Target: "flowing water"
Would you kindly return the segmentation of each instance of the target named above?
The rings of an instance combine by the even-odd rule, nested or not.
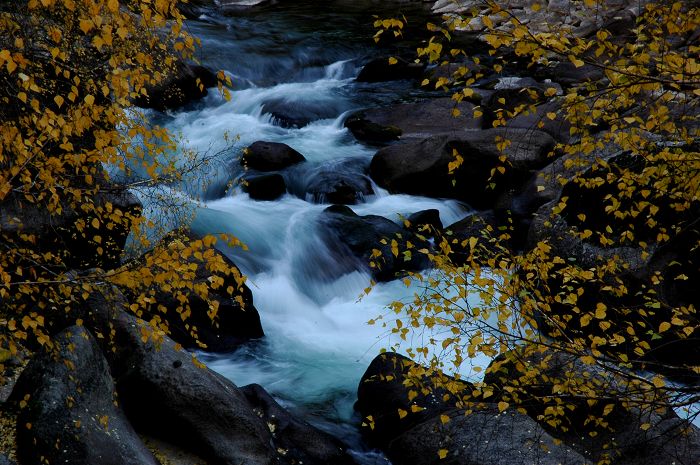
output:
[[[408,82],[360,84],[353,81],[363,63],[374,55],[392,53],[397,49],[381,50],[372,43],[372,14],[391,16],[390,5],[367,2],[325,3],[323,12],[316,2],[295,2],[236,17],[203,17],[188,24],[190,31],[202,40],[201,61],[210,67],[227,71],[235,84],[231,100],[227,102],[214,90],[206,98],[180,111],[152,116],[187,141],[185,145],[198,151],[223,152],[223,160],[202,174],[209,181],[204,188],[195,183],[182,189],[200,201],[192,228],[199,233],[231,233],[248,245],[248,250],[225,250],[246,274],[267,337],[230,354],[202,355],[204,362],[239,385],[258,382],[295,413],[346,441],[361,463],[387,463],[381,454],[366,449],[360,441],[353,409],[359,379],[373,357],[396,340],[388,340],[385,328],[365,323],[383,313],[388,302],[411,297],[413,290],[399,281],[379,284],[370,294],[359,299],[371,278],[364,269],[341,273],[323,239],[318,216],[329,205],[287,194],[275,201],[254,201],[233,183],[243,172],[238,159],[243,148],[258,140],[284,142],[302,153],[309,160],[286,173],[288,184],[302,183],[324,169],[362,176],[376,150],[358,143],[342,125],[351,110],[412,98],[421,93]],[[446,226],[470,213],[467,206],[457,202],[390,194],[374,185],[375,193],[351,208],[360,215],[377,214],[398,222],[400,217],[427,208],[437,208]],[[280,115],[287,115],[301,127],[283,127]]]

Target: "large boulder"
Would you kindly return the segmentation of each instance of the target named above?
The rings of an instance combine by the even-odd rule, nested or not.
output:
[[[554,147],[554,141],[548,134],[537,131],[497,128],[499,129],[464,131],[450,135],[436,136],[386,147],[378,151],[370,164],[370,174],[376,183],[394,193],[404,193],[434,197],[448,197],[463,200],[478,209],[492,208],[499,194],[528,178],[532,171],[546,164],[547,156]],[[497,149],[497,138],[510,141],[510,145]],[[458,154],[463,160],[459,166],[454,164]]]
[[[558,442],[529,417],[513,410],[500,411],[494,404],[468,412],[461,410],[454,410],[443,412],[443,416],[450,417],[446,424],[441,417],[433,417],[400,435],[388,445],[387,454],[394,465],[572,465],[592,465],[591,461],[570,448]]]
[[[615,464],[687,464],[700,462],[700,429],[682,420],[669,408],[658,402],[645,408],[626,406],[624,399],[634,398],[635,394],[621,375],[625,371],[616,366],[607,370],[598,365],[585,363],[578,355],[547,349],[525,353],[518,351],[507,352],[495,359],[487,370],[484,382],[493,387],[498,399],[501,393],[521,392],[520,398],[529,415],[540,423],[549,433],[565,442],[595,463],[609,459]],[[556,403],[566,405],[565,415],[559,416],[546,413]],[[592,419],[601,418],[601,422]]]
[[[260,386],[251,386],[240,390],[234,383],[209,369],[195,359],[193,355],[178,348],[174,341],[150,327],[147,323],[124,312],[113,295],[104,292],[95,295],[89,302],[91,313],[86,316],[87,322],[106,335],[101,341],[116,379],[119,396],[130,420],[140,433],[180,446],[187,452],[195,454],[210,463],[226,465],[295,465],[303,462],[312,465],[324,465],[328,463],[350,464],[354,463],[345,452],[342,444],[328,435],[295,418],[280,406]]]
[[[244,150],[241,160],[241,164],[248,168],[260,171],[274,171],[283,169],[306,160],[304,156],[297,151],[285,144],[273,142],[257,141]]]
[[[170,337],[187,348],[198,348],[217,352],[230,351],[244,343],[264,336],[258,312],[254,305],[251,291],[245,283],[245,279],[236,265],[224,254],[214,248],[209,249],[205,254],[220,261],[222,265],[221,269],[210,269],[205,260],[198,258],[196,253],[186,253],[188,244],[201,243],[200,239],[190,232],[186,232],[181,236],[174,233],[165,237],[155,249],[139,259],[139,262],[157,261],[157,254],[163,252],[185,256],[188,267],[183,273],[188,285],[184,288],[176,288],[169,283],[154,282],[150,288],[139,293],[132,291],[125,291],[132,302],[148,295],[148,302],[143,317],[147,319],[156,318],[167,326]],[[216,280],[220,281],[218,287],[210,287],[208,299],[217,303],[217,310],[214,314],[208,303],[194,289],[205,285],[209,286]]]
[[[549,270],[548,277],[539,284],[560,293],[569,272],[559,273],[566,266],[585,271],[597,267],[606,271],[594,280],[582,280],[578,285],[580,291],[575,306],[560,297],[549,301],[549,312],[567,324],[552,325],[543,320],[541,329],[556,337],[564,335],[593,335],[603,332],[597,325],[580,324],[579,308],[595,308],[599,302],[607,306],[608,335],[618,332],[625,335],[629,324],[655,328],[673,319],[672,308],[678,308],[696,300],[694,289],[698,283],[697,220],[700,215],[697,203],[686,210],[677,211],[671,207],[672,201],[650,187],[651,196],[643,197],[644,188],[636,188],[631,195],[619,196],[618,180],[622,178],[624,172],[640,172],[645,161],[640,157],[625,152],[594,163],[579,172],[576,179],[568,182],[558,189],[551,189],[551,193],[559,192],[559,196],[542,206],[534,217],[527,237],[527,248],[533,248],[544,241],[551,248],[550,257],[561,257],[560,265]],[[650,340],[642,359],[653,363],[653,370],[666,370],[665,365],[687,368],[699,364],[700,350],[693,342],[694,338],[676,331],[668,331]],[[609,199],[620,200],[616,212],[633,211],[638,202],[647,202],[657,210],[650,221],[648,215],[617,215],[609,211]],[[657,242],[657,235],[660,230],[658,225],[672,232],[667,242]],[[631,351],[631,341],[608,347],[612,351]],[[567,209],[555,214],[552,209],[564,198],[568,198]],[[684,316],[691,327],[698,323],[697,316],[691,312]],[[697,380],[697,375],[689,371],[675,374]],[[659,299],[661,303],[648,305],[649,290],[653,290],[652,299]],[[624,231],[634,231],[634,240],[628,239]],[[646,308],[643,315],[629,309]],[[595,189],[585,187],[598,179]],[[639,246],[639,240],[647,243],[646,249]],[[620,285],[624,286],[625,292],[616,292]],[[616,263],[616,269],[609,267],[607,263]],[[608,242],[601,240],[601,235],[607,236]]]
[[[349,465],[355,463],[347,454],[343,445],[338,440],[326,433],[296,418],[278,404],[260,385],[252,384],[240,388],[241,392],[245,395],[255,412],[259,414],[264,422],[268,425],[272,435],[272,440],[277,450],[281,450],[281,463],[290,464],[327,465],[325,464]]]
[[[18,381],[12,395],[14,401],[21,403],[17,423],[17,453],[20,461],[25,464],[56,463],[71,465],[99,464],[112,465],[157,465],[158,463],[143,444],[118,405],[113,382],[107,362],[93,336],[85,328],[73,326],[54,337],[54,350],[47,350],[39,354],[30,362]],[[148,415],[156,413],[147,408],[144,413]]]
[[[417,102],[396,104],[384,107],[363,110],[350,115],[344,124],[358,140],[368,143],[379,144],[401,139],[420,139],[439,134],[448,134],[466,129],[476,129],[482,127],[481,119],[473,117],[474,105],[468,102],[456,102],[450,98],[437,98]],[[454,110],[458,110],[459,114],[455,116]]]
[[[381,57],[369,61],[361,70],[356,79],[359,82],[368,82],[366,83],[401,80],[418,80],[422,78],[426,64],[410,62],[402,58],[396,58],[396,62],[391,64],[388,57]]]
[[[403,271],[419,271],[429,267],[430,263],[427,257],[415,249],[407,249],[409,240],[415,246],[421,244],[420,240],[412,233],[383,217],[374,215],[358,216],[347,206],[335,205],[323,210],[319,222],[322,229],[322,236],[329,248],[334,251],[339,268],[348,272],[360,269],[369,269],[375,279],[382,281],[392,280]],[[378,257],[373,251],[379,251]],[[393,242],[397,247],[392,247]]]
[[[112,328],[114,334],[104,341],[116,379],[119,397],[130,420],[139,431],[175,444],[180,444],[210,462],[225,465],[269,465],[274,463],[276,452],[270,446],[270,431],[253,410],[245,397],[233,383],[197,362],[191,354],[176,348],[176,344],[169,337],[160,335],[144,322],[117,310],[103,322],[106,330]]]
[[[375,357],[361,378],[358,388],[358,400],[354,407],[363,417],[363,433],[371,442],[380,446],[386,446],[400,434],[425,421],[455,407],[459,399],[448,392],[443,385],[452,379],[434,380],[422,373],[421,367],[405,356],[396,353],[386,352]],[[463,383],[459,386],[468,387],[469,383]],[[442,399],[445,395],[449,398],[446,402]]]
[[[469,383],[442,375],[432,374],[406,357],[393,353],[384,353],[374,359],[360,381],[356,408],[363,417],[363,433],[375,444],[385,450],[392,463],[399,465],[425,465],[449,463],[453,465],[514,464],[588,464],[587,460],[567,447],[559,445],[533,419],[509,409],[501,413],[495,404],[481,403],[463,403],[463,393],[470,394],[475,388]]]
[[[8,195],[0,204],[0,237],[14,249],[28,248],[39,254],[51,253],[60,259],[61,265],[57,266],[57,270],[98,268],[109,269],[119,266],[125,243],[131,229],[131,219],[138,217],[141,212],[142,206],[136,196],[123,187],[100,179],[103,187],[89,200],[94,210],[87,212],[65,202],[60,212],[50,213],[43,205],[31,203],[13,194]],[[120,221],[105,223],[107,217],[117,217]],[[52,267],[52,260],[46,260],[46,267]]]
[[[199,65],[194,65],[178,61],[172,68],[165,71],[165,75],[157,85],[146,87],[147,95],[137,97],[133,103],[137,106],[144,108],[151,108],[161,111],[182,107],[186,104],[204,97],[208,94],[207,88],[217,86],[217,77],[211,70]]]

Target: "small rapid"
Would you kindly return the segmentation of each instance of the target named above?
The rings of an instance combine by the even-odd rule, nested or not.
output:
[[[319,217],[328,205],[324,199],[303,194],[303,186],[320,174],[330,172],[363,177],[376,150],[358,143],[342,124],[351,111],[409,97],[417,92],[407,83],[364,85],[353,81],[369,52],[366,23],[357,33],[360,21],[371,23],[369,15],[349,8],[346,16],[336,11],[327,18],[312,17],[313,3],[305,6],[232,18],[208,18],[190,23],[191,32],[202,39],[202,60],[205,65],[226,70],[235,82],[229,102],[213,89],[206,98],[176,112],[152,113],[153,119],[183,139],[183,148],[203,153],[218,153],[217,162],[201,168],[198,177],[208,180],[205,185],[193,183],[184,187],[196,212],[191,228],[199,234],[231,233],[248,246],[224,250],[248,277],[248,282],[267,337],[229,354],[199,354],[204,362],[239,385],[258,383],[306,420],[348,442],[361,464],[387,463],[381,454],[366,449],[360,441],[353,405],[360,376],[380,350],[398,342],[390,338],[386,327],[366,323],[384,313],[389,302],[410,299],[416,288],[399,280],[377,284],[368,295],[363,294],[372,278],[365,268],[346,269],[337,264],[333,248],[343,246],[326,243]],[[255,201],[238,184],[245,171],[239,160],[244,148],[259,140],[284,143],[303,154],[307,161],[291,168],[285,174],[290,192],[275,201]],[[390,194],[372,183],[372,192],[351,208],[359,215],[378,215],[400,224],[405,217],[420,210],[437,209],[444,224],[448,225],[470,214],[469,207],[456,201]],[[477,360],[475,365],[484,366],[487,360]]]

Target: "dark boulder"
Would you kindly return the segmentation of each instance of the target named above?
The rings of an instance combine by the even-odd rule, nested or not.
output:
[[[408,228],[415,231],[420,231],[424,233],[426,232],[426,225],[427,227],[427,232],[433,231],[442,230],[443,226],[440,217],[439,209],[428,209],[416,212],[410,215],[406,219]]]
[[[144,108],[151,108],[161,111],[182,107],[186,104],[204,97],[208,94],[207,88],[217,86],[217,76],[207,68],[197,65],[193,65],[178,61],[172,69],[166,70],[164,79],[155,86],[146,86],[148,95],[136,98],[133,103],[137,106]]]
[[[110,340],[104,341],[117,382],[119,397],[130,420],[139,431],[174,444],[181,444],[188,450],[202,457],[210,463],[226,465],[271,465],[276,454],[270,445],[270,431],[251,407],[242,392],[230,381],[195,361],[193,355],[177,349],[175,343],[166,336],[158,336],[146,322],[118,311],[105,324],[106,329],[112,328],[114,333]]]
[[[285,144],[273,142],[257,141],[244,150],[241,160],[241,164],[248,168],[260,171],[274,171],[283,169],[306,160],[304,156],[297,151]]]
[[[559,443],[528,416],[512,410],[501,412],[493,405],[485,404],[468,413],[462,410],[453,410],[442,413],[450,419],[446,424],[438,417],[433,417],[400,435],[388,445],[387,454],[394,465],[558,465],[592,465],[592,462],[570,448]]]
[[[609,371],[597,365],[586,364],[578,356],[550,349],[542,351],[523,353],[519,351],[508,352],[496,358],[487,370],[484,382],[495,387],[496,398],[500,397],[500,392],[523,392],[522,403],[530,416],[535,419],[552,435],[563,441],[595,463],[608,460],[616,464],[630,464],[649,465],[667,463],[691,464],[700,462],[700,429],[683,421],[669,407],[663,407],[663,402],[655,402],[653,408],[628,407],[623,400],[636,397],[619,375],[617,366]],[[553,398],[567,406],[565,415],[553,418],[547,414],[547,407],[554,405]],[[604,418],[604,423],[591,421],[591,417]],[[526,384],[520,381],[526,371]]]
[[[245,283],[245,279],[234,263],[225,255],[212,247],[210,252],[222,262],[224,269],[211,271],[204,261],[197,258],[193,252],[189,254],[188,263],[190,267],[185,278],[188,285],[183,288],[174,288],[169,282],[164,285],[154,284],[152,288],[151,302],[145,310],[144,318],[157,317],[167,325],[170,337],[187,348],[197,348],[220,352],[233,350],[241,344],[264,336],[258,312],[253,303],[252,293]],[[187,244],[192,243],[201,244],[201,240],[188,231],[181,236],[173,232],[164,238],[154,250],[167,250],[171,253],[183,254]],[[204,299],[193,290],[198,286],[207,285],[214,279],[220,281],[220,286],[209,289],[209,299],[218,303],[218,309],[212,316],[210,307]],[[147,262],[153,251],[138,259]],[[130,300],[138,299],[138,295],[129,295]]]
[[[466,129],[476,129],[482,126],[481,119],[473,117],[474,105],[468,102],[457,103],[450,98],[437,98],[417,102],[396,104],[384,107],[363,110],[353,114],[346,120],[345,125],[359,141],[374,144],[381,144],[400,139],[418,139],[440,134],[448,134]],[[453,110],[459,110],[458,116],[454,116]]]
[[[484,114],[483,119],[483,128],[488,129],[494,127],[494,122],[501,119],[508,120],[521,113],[531,106],[536,105],[546,100],[545,93],[548,87],[554,86],[539,83],[529,78],[519,79],[519,86],[515,87],[508,86],[503,88],[498,88],[481,102],[481,107]]]
[[[98,464],[113,465],[154,465],[158,463],[141,441],[116,403],[114,386],[107,362],[92,335],[85,328],[73,326],[54,337],[55,350],[42,352],[32,360],[19,378],[12,395],[14,401],[27,404],[19,410],[17,433],[17,452],[21,464],[58,463],[72,465]]]
[[[87,213],[66,203],[62,207],[60,213],[51,213],[43,205],[31,203],[13,194],[8,195],[0,204],[0,237],[15,249],[26,248],[41,254],[50,253],[60,259],[61,265],[57,265],[57,270],[95,268],[110,269],[119,267],[126,240],[131,230],[132,220],[140,215],[142,206],[137,197],[122,186],[102,180],[102,188],[90,199],[94,210]],[[119,221],[105,223],[107,216],[119,218]],[[47,268],[53,267],[52,260],[46,260]],[[35,267],[36,263],[26,264]],[[95,226],[96,219],[101,221]],[[99,241],[94,238],[99,235]]]
[[[448,197],[463,200],[478,209],[493,208],[498,195],[516,184],[523,182],[531,176],[531,172],[546,163],[547,155],[554,146],[554,141],[548,134],[537,131],[500,129],[464,131],[450,135],[434,136],[426,139],[386,147],[378,151],[370,164],[370,174],[376,183],[394,193],[404,193],[434,197]],[[496,141],[498,137],[512,142],[501,153],[498,149]],[[456,153],[464,159],[459,166],[450,166],[457,160]],[[505,162],[499,158],[505,155]]]
[[[508,247],[508,243],[499,238],[496,216],[492,213],[485,212],[472,214],[455,223],[446,227],[441,237],[449,243],[451,251],[449,255],[451,262],[455,265],[460,266],[467,263],[472,259],[483,260],[503,251],[503,247]],[[473,249],[470,241],[476,237],[476,242]]]
[[[566,447],[558,445],[536,422],[527,416],[511,410],[500,412],[494,403],[469,403],[470,412],[463,403],[463,395],[469,395],[475,387],[470,384],[444,375],[432,374],[406,357],[393,353],[384,353],[374,359],[360,381],[356,408],[363,417],[363,432],[371,442],[382,448],[395,465],[436,465],[446,463],[453,465],[475,465],[512,463],[526,465],[535,463],[580,465],[590,463],[579,454]]]
[[[583,85],[603,79],[605,76],[602,68],[587,64],[578,67],[569,61],[558,61],[546,67],[542,67],[537,70],[537,77],[543,80],[550,79],[555,82],[566,88]]]
[[[383,217],[374,215],[358,216],[348,207],[337,205],[324,209],[319,221],[322,228],[322,236],[327,245],[336,255],[336,260],[340,268],[347,272],[359,269],[370,270],[375,279],[382,281],[392,280],[403,271],[419,271],[429,267],[430,263],[427,257],[416,250],[406,248],[409,241],[416,245],[422,242],[412,233]],[[380,255],[374,255],[375,249]]]
[[[280,453],[280,464],[295,464],[324,465],[328,464],[349,465],[355,463],[346,453],[343,444],[328,434],[296,418],[278,404],[260,385],[254,384],[239,388],[246,397],[253,409],[269,427],[275,449]]]
[[[388,57],[381,57],[369,61],[361,70],[356,79],[359,82],[368,82],[366,83],[401,80],[418,80],[422,78],[425,69],[425,65],[421,63],[413,63],[401,58],[396,58],[397,62],[391,65]]]
[[[243,191],[248,193],[251,198],[257,200],[274,200],[280,197],[286,193],[286,186],[284,177],[277,173],[254,176],[246,176],[243,180],[242,187]]]
[[[396,437],[423,422],[455,407],[459,401],[459,396],[450,393],[444,386],[453,378],[431,378],[421,371],[421,367],[408,358],[399,354],[388,352],[375,357],[361,378],[358,388],[358,399],[354,408],[363,416],[363,432],[371,442],[383,447],[387,445]],[[460,385],[463,389],[470,388],[470,384],[465,382]],[[447,401],[442,397],[447,396]]]
[[[186,18],[191,19],[198,19],[201,15],[214,10],[216,7],[215,0],[188,0],[187,3],[182,3],[178,4],[178,9]]]

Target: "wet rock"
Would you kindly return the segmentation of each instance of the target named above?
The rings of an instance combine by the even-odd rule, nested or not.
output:
[[[17,437],[17,452],[20,462],[30,464],[47,462],[74,465],[94,464],[119,465],[158,465],[156,461],[141,441],[116,403],[113,381],[106,360],[92,335],[85,328],[74,326],[63,331],[54,338],[55,350],[41,353],[32,360],[22,374],[16,385],[12,395],[15,402],[26,400],[27,405],[19,410]]]
[[[382,57],[371,60],[363,67],[356,79],[359,82],[367,82],[367,83],[388,81],[401,80],[418,80],[422,78],[425,67],[423,63],[414,63],[398,57],[396,64],[389,64],[389,57]]]
[[[355,462],[346,454],[344,446],[338,440],[303,421],[296,418],[278,404],[260,385],[252,384],[240,388],[241,392],[245,395],[254,410],[269,427],[272,433],[272,441],[279,454],[279,464],[291,464],[324,465],[328,464],[349,465]]]
[[[345,125],[359,141],[375,144],[381,144],[400,139],[418,139],[440,134],[448,134],[467,129],[475,129],[483,127],[480,118],[473,118],[474,105],[468,102],[457,103],[450,98],[437,98],[418,102],[397,104],[385,107],[363,110],[352,115],[346,120]],[[452,110],[459,110],[459,115],[455,117]]]
[[[348,272],[359,269],[369,269],[376,280],[385,281],[393,279],[403,271],[417,271],[427,268],[430,264],[426,256],[412,249],[410,254],[403,254],[407,250],[407,242],[411,241],[414,245],[422,243],[414,235],[386,218],[374,215],[358,216],[349,207],[338,205],[327,208],[322,214],[319,221],[323,228],[322,236],[327,245],[336,255],[336,260],[340,268]],[[396,241],[397,249],[392,250],[391,241]],[[373,250],[379,251],[381,256],[373,257]]]
[[[370,167],[370,176],[381,186],[394,193],[403,193],[433,197],[449,197],[465,201],[477,209],[493,208],[495,201],[500,193],[530,177],[531,171],[540,167],[546,162],[547,155],[554,146],[554,141],[548,134],[536,131],[500,128],[481,131],[464,131],[450,135],[436,136],[383,148],[373,158]],[[503,150],[507,162],[500,161],[501,152],[496,147],[496,137],[510,140],[511,144]],[[464,161],[450,173],[450,164],[456,161],[455,151]],[[503,171],[498,171],[500,165]]]
[[[188,19],[198,19],[201,15],[210,11],[214,11],[216,7],[215,0],[188,0],[188,3],[180,3],[178,6],[179,11]]]
[[[317,203],[354,204],[364,201],[367,196],[374,194],[371,181],[366,173],[368,164],[367,160],[355,158],[337,159],[313,166],[304,166],[303,169],[297,170],[293,173],[288,173],[290,189],[292,193],[305,200]]]
[[[245,150],[241,159],[241,164],[248,168],[260,171],[274,171],[283,169],[306,160],[304,156],[297,151],[285,144],[273,142],[258,141],[254,143]]]
[[[161,111],[178,108],[208,95],[207,87],[217,86],[217,79],[215,74],[207,68],[182,62],[177,62],[172,70],[168,70],[164,79],[156,86],[146,86],[148,96],[141,96],[134,100],[134,105],[144,108],[151,108]]]
[[[281,98],[265,101],[262,107],[262,113],[271,115],[275,124],[285,128],[300,128],[305,126],[314,121],[325,119],[334,118],[343,112],[344,107],[341,101],[329,101],[325,100],[316,102]]]
[[[268,174],[256,176],[246,176],[243,181],[242,186],[243,191],[248,193],[251,198],[257,200],[274,200],[280,197],[286,193],[286,186],[284,178],[280,174],[275,173],[271,174]]]

